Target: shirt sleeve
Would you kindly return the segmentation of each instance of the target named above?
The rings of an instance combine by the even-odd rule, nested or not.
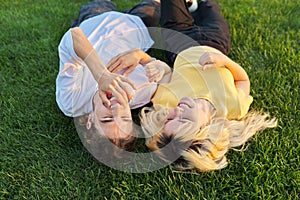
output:
[[[244,91],[242,89],[238,88],[237,89],[238,97],[240,105],[240,114],[239,118],[242,118],[243,117],[248,113],[250,106],[251,105],[253,101],[253,97],[250,95],[246,95]]]
[[[67,116],[71,117],[75,117],[90,113],[93,109],[92,103],[92,99],[94,95],[97,90],[97,84],[88,68],[85,64],[76,54],[73,47],[73,42],[71,32],[72,31],[68,30],[62,39],[58,47],[60,63],[59,64],[59,72],[56,81],[56,100],[59,107],[63,113]]]

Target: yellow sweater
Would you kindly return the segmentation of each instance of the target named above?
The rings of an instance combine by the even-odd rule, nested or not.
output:
[[[196,46],[185,50],[178,55],[175,61],[172,77],[169,83],[159,85],[159,86],[151,101],[155,105],[160,105],[171,108],[176,107],[180,99],[187,96],[195,99],[202,98],[208,100],[216,108],[216,117],[225,117],[228,119],[240,119],[249,111],[249,107],[253,100],[252,96],[246,95],[242,90],[235,87],[233,77],[230,71],[226,67],[214,68],[210,68],[203,71],[198,62],[201,55],[206,52],[216,52],[221,53],[217,50],[207,46]]]

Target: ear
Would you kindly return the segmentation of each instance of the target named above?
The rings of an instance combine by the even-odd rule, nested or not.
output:
[[[93,114],[92,113],[88,115],[88,119],[86,123],[86,129],[89,130],[91,129],[93,121]]]

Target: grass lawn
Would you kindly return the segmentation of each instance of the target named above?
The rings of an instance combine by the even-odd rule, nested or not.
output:
[[[251,93],[255,99],[251,109],[263,110],[280,119],[278,128],[267,130],[254,137],[246,152],[228,151],[229,166],[222,170],[196,175],[192,174],[174,173],[167,167],[150,173],[136,174],[126,173],[109,168],[93,159],[82,145],[76,131],[72,120],[64,116],[57,107],[55,100],[55,79],[58,72],[58,58],[57,47],[63,34],[68,30],[70,23],[77,15],[81,5],[88,0],[1,0],[0,11],[0,144],[0,199],[285,199],[300,199],[300,168],[299,125],[300,45],[300,5],[298,0],[220,0],[223,13],[230,23],[232,35],[232,49],[230,57],[242,65],[249,74],[252,85]],[[121,11],[139,1],[117,0],[117,5]]]

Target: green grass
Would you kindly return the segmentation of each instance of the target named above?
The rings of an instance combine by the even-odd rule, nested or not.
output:
[[[69,27],[70,22],[77,16],[80,7],[87,0],[21,0],[17,1],[1,0],[0,12],[0,152],[0,199],[202,199],[299,199],[300,189],[299,109],[300,59],[300,5],[298,0],[260,0],[220,0],[223,13],[230,23],[232,35],[232,49],[230,57],[242,65],[249,74],[252,85],[251,93],[255,99],[251,109],[263,109],[279,119],[279,127],[265,131],[253,138],[246,152],[236,152],[232,151],[228,152],[229,165],[226,169],[197,175],[174,173],[167,167],[150,173],[140,174],[133,174],[117,171],[95,161],[82,145],[74,127],[72,120],[64,116],[57,107],[55,100],[55,80],[58,69],[58,60],[57,47],[63,34]],[[122,10],[131,6],[138,1],[118,0],[117,5]]]

